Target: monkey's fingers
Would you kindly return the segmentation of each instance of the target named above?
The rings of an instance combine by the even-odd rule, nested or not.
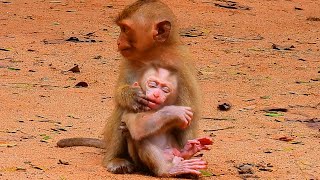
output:
[[[187,106],[183,106],[183,108],[187,111],[192,111],[192,108]]]
[[[138,96],[136,99],[136,101],[140,104],[145,105],[143,106],[148,106],[149,102],[147,98],[142,96]]]
[[[186,141],[191,144],[196,144],[200,143],[197,139],[194,139]]]
[[[208,145],[204,145],[202,148],[202,150],[211,150],[211,149]]]
[[[189,126],[191,124],[192,116],[190,116],[186,114],[185,117],[185,118],[187,121],[187,125]]]
[[[181,164],[183,168],[196,170],[205,169],[207,168],[207,162],[204,161],[200,159],[198,159],[195,161],[190,162],[189,160],[185,160],[181,162]]]
[[[193,117],[193,112],[188,110],[186,112],[187,116],[188,115],[192,117]]]
[[[189,159],[181,161],[186,165],[191,165],[189,164],[198,165],[207,165],[207,162],[199,158],[192,158],[194,159]]]
[[[186,120],[181,120],[183,121],[181,126],[179,127],[182,129],[184,129],[188,127],[188,121]]]
[[[209,137],[206,137],[202,138],[198,138],[197,140],[203,145],[212,145],[213,143],[212,139]]]
[[[178,169],[174,168],[169,171],[170,176],[173,176],[186,175],[184,174],[189,175],[195,175],[200,176],[201,174],[201,172],[197,170],[185,168],[182,168]]]
[[[191,161],[189,160],[175,161],[174,159],[173,164],[173,165],[171,169],[169,169],[169,174],[174,175],[178,175],[189,174],[198,175],[202,174],[197,170],[201,169],[205,169],[207,166],[207,164],[203,161],[200,159],[196,159]]]
[[[149,111],[150,109],[150,107],[148,107],[149,101],[146,99],[142,97],[137,97],[136,99],[137,105],[136,103],[137,109],[135,110],[140,111]]]

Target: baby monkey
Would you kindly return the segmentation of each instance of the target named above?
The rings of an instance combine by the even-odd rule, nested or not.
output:
[[[120,127],[127,138],[129,153],[131,158],[138,167],[145,166],[157,176],[164,177],[172,177],[180,175],[201,175],[199,170],[207,168],[207,162],[199,158],[195,158],[191,159],[196,153],[202,150],[209,150],[208,145],[212,145],[212,140],[206,137],[187,141],[182,149],[175,135],[175,129],[184,129],[188,127],[192,121],[193,113],[190,107],[172,105],[177,101],[178,79],[176,72],[171,69],[166,69],[157,67],[153,67],[146,70],[139,81],[134,83],[133,86],[140,86],[145,93],[150,102],[148,106],[151,110],[144,112],[138,112],[140,113],[126,111],[122,117],[122,126]]]

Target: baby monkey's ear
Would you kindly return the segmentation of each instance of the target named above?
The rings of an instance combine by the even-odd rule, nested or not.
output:
[[[133,87],[140,87],[139,83],[138,82],[134,82],[132,86]]]

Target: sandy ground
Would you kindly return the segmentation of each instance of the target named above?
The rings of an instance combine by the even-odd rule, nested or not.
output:
[[[212,136],[214,143],[211,151],[205,152],[203,157],[208,161],[210,176],[202,179],[244,179],[248,178],[271,179],[320,179],[320,60],[320,2],[316,0],[239,0],[232,2],[209,0],[166,0],[177,16],[181,24],[181,38],[188,46],[193,54],[196,68],[203,95],[202,116],[199,129],[199,136]],[[0,179],[152,179],[152,177],[141,174],[123,175],[114,175],[106,171],[101,165],[103,151],[95,148],[78,147],[61,149],[56,147],[56,142],[62,138],[79,136],[92,137],[100,137],[106,119],[113,109],[113,89],[118,73],[118,65],[122,59],[116,49],[116,39],[119,31],[113,20],[119,11],[132,1],[126,0],[101,1],[97,0],[0,0]],[[223,98],[227,100],[233,105],[229,111],[220,111],[216,107]],[[78,82],[87,82],[88,88],[74,88]],[[80,73],[68,72],[75,64],[79,65]],[[79,38],[77,42],[65,40]],[[271,108],[278,108],[277,111],[269,112]]]

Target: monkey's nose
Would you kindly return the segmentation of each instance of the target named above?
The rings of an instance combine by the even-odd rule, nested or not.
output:
[[[160,97],[159,96],[159,93],[155,93],[152,95],[156,98]]]

